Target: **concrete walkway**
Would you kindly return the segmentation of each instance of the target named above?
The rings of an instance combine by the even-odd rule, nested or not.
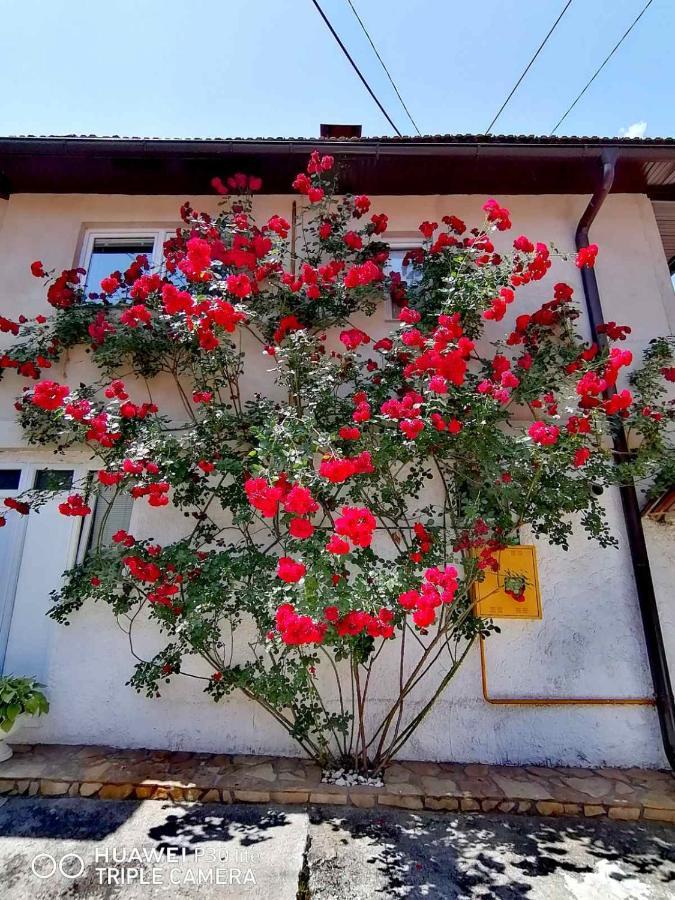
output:
[[[317,806],[307,810],[268,805],[242,805],[11,797],[0,801],[0,890],[3,900],[158,900],[162,898],[264,898],[268,900],[377,900],[392,898],[535,900],[670,900],[675,879],[674,829],[663,825],[563,818],[435,813]]]
[[[5,900],[51,900],[76,897],[88,900],[129,900],[240,897],[262,900],[296,900],[309,828],[306,812],[247,806],[229,807],[195,804],[180,807],[163,803],[126,801],[119,802],[10,798],[0,809],[0,896]]]
[[[502,813],[525,815],[603,817],[632,821],[640,819],[675,823],[675,779],[671,772],[634,769],[604,769],[527,766],[493,766],[474,764],[398,762],[386,769],[382,787],[322,784],[319,767],[303,759],[147,750],[122,750],[109,747],[57,745],[15,746],[15,756],[0,765],[0,795],[97,797],[101,799],[170,799],[181,801],[351,805],[360,808],[387,807],[420,810]]]
[[[354,809],[331,816],[327,808],[310,811],[309,896],[314,900],[371,900],[375,898],[418,898],[464,900],[476,898],[512,900],[672,900],[675,875],[674,831],[666,826],[588,820],[472,815],[441,815],[380,811],[380,815]]]

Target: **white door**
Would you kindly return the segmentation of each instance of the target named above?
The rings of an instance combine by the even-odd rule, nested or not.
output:
[[[23,467],[20,488],[57,488],[54,478],[63,480],[62,490],[58,490],[40,509],[23,518],[13,513],[2,533],[12,528],[21,530],[19,537],[15,532],[8,535],[9,541],[3,541],[4,535],[0,533],[0,546],[5,542],[14,572],[12,579],[3,580],[5,593],[3,622],[3,671],[8,674],[32,676],[44,681],[48,672],[50,636],[58,626],[46,616],[51,605],[50,592],[59,586],[63,572],[73,563],[82,519],[62,516],[57,507],[68,495],[75,471],[66,465],[45,467],[31,464]]]
[[[12,616],[16,587],[27,523],[27,518],[5,507],[3,502],[5,498],[17,496],[20,492],[30,487],[30,480],[32,476],[32,467],[8,464],[1,464],[0,469],[0,513],[6,512],[6,525],[0,529],[0,672],[4,671],[4,662]]]

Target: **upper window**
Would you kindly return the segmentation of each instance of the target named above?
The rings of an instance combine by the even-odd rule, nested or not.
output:
[[[417,248],[411,245],[404,247],[391,247],[390,254],[387,263],[387,271],[394,271],[400,273],[405,280],[409,280],[412,273],[412,267],[408,264],[404,264],[405,256],[412,250]]]
[[[404,265],[404,261],[407,254],[418,246],[411,242],[406,244],[396,242],[390,248],[390,254],[385,269],[386,273],[396,272],[400,274],[403,280],[409,282],[415,278],[416,274],[413,270],[412,266],[408,264]],[[391,298],[387,296],[386,305],[386,316],[388,320],[394,320],[398,319],[398,310],[394,308]]]
[[[85,236],[81,264],[87,271],[85,290],[86,295],[101,293],[100,281],[117,270],[123,274],[138,255],[146,255],[152,268],[161,265],[163,244],[167,237],[175,233],[175,229],[147,230],[119,230],[89,230]],[[120,298],[122,292],[118,291],[119,296],[113,295],[108,298],[114,302]]]

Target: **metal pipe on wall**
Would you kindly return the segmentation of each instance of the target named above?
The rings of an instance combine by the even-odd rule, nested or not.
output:
[[[637,495],[634,484],[620,486],[620,494],[637,594],[664,748],[669,763],[675,770],[675,704],[647,549]],[[601,157],[602,179],[580,219],[575,234],[576,250],[589,246],[589,230],[613,185],[616,167],[616,152],[606,150]],[[601,346],[606,345],[606,338],[596,330],[604,321],[597,279],[594,269],[585,267],[580,271],[593,340]],[[624,455],[629,452],[625,431],[621,427],[613,437],[614,450]],[[608,396],[616,391],[612,387]]]

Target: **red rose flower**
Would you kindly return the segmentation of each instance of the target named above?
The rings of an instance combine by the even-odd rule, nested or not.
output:
[[[594,268],[595,263],[598,252],[598,246],[595,244],[591,244],[586,247],[582,247],[578,252],[576,258],[576,264],[578,268]]]
[[[32,398],[32,404],[48,411],[53,411],[62,407],[66,396],[70,394],[70,388],[65,385],[61,385],[53,381],[46,380],[37,383],[34,388]]]
[[[287,583],[295,583],[301,580],[304,576],[306,572],[306,568],[304,564],[297,562],[290,557],[282,557],[278,560],[277,571],[277,576]]]
[[[344,440],[358,440],[361,436],[361,432],[357,427],[349,426],[342,426],[339,430],[339,436]]]
[[[218,194],[225,195],[229,193],[228,189],[221,179],[221,178],[216,176],[210,182],[211,186]]]
[[[144,304],[136,304],[125,310],[120,317],[120,323],[134,329],[142,325],[147,325],[151,322],[152,316],[151,312]]]
[[[592,452],[587,448],[583,447],[576,450],[574,454],[573,464],[575,468],[580,468],[586,463],[590,456]]]
[[[543,446],[549,446],[554,445],[557,441],[559,436],[560,430],[557,426],[549,425],[540,421],[536,421],[528,428],[528,433],[532,440],[536,443]]]
[[[123,479],[124,475],[122,472],[110,472],[106,470],[100,470],[97,474],[98,481],[105,486],[111,486],[119,483]]]
[[[349,553],[350,548],[348,542],[339,537],[338,535],[334,534],[325,545],[325,549],[330,553],[336,555],[344,555]]]
[[[344,243],[352,250],[356,251],[362,249],[363,245],[362,237],[353,231],[349,231],[345,233],[343,239]]]
[[[419,230],[426,239],[430,239],[432,237],[433,233],[438,227],[438,223],[434,222],[424,221],[419,225]]]
[[[500,206],[496,200],[490,199],[484,204],[483,209],[486,214],[487,221],[495,225],[499,231],[503,231],[508,230],[511,226],[510,215],[509,210]]]
[[[370,199],[364,195],[358,195],[354,197],[354,203],[355,217],[360,217],[369,211],[371,204]]]
[[[308,519],[302,518],[293,518],[289,525],[289,532],[291,536],[297,539],[304,540],[310,538],[313,534],[315,529],[312,523]]]
[[[248,276],[244,274],[232,274],[227,277],[226,284],[228,292],[242,299],[248,296],[252,293],[252,285]]]
[[[384,214],[375,214],[371,216],[371,226],[369,226],[369,231],[376,235],[380,235],[386,232],[388,225],[388,216]]]
[[[337,534],[348,538],[356,547],[370,547],[376,525],[376,520],[372,513],[365,507],[352,507],[344,506],[342,510],[342,515],[334,521]]]
[[[117,277],[111,275],[101,279],[100,286],[103,293],[112,295],[120,288],[120,282]]]
[[[529,239],[523,235],[521,235],[513,241],[513,245],[514,249],[524,253],[533,253],[535,248],[533,243]]]
[[[371,339],[367,334],[360,329],[356,328],[343,330],[340,334],[340,340],[348,350],[352,351],[362,344],[369,344]]]
[[[245,482],[244,487],[250,505],[259,510],[263,516],[271,518],[275,516],[278,510],[280,500],[283,495],[283,490],[279,487],[270,485],[265,479],[261,478],[250,478]]]
[[[414,440],[424,428],[424,423],[419,419],[404,419],[399,424],[400,429],[409,440]]]
[[[318,502],[313,498],[309,489],[299,485],[294,485],[288,492],[284,498],[283,503],[285,511],[297,516],[304,516],[316,512],[319,508]]]
[[[83,497],[79,494],[73,494],[68,497],[66,502],[59,504],[58,508],[60,513],[65,516],[83,517],[91,513],[91,508],[85,502]]]
[[[14,510],[21,515],[27,515],[30,510],[29,504],[12,497],[7,497],[3,502],[6,507]]]

